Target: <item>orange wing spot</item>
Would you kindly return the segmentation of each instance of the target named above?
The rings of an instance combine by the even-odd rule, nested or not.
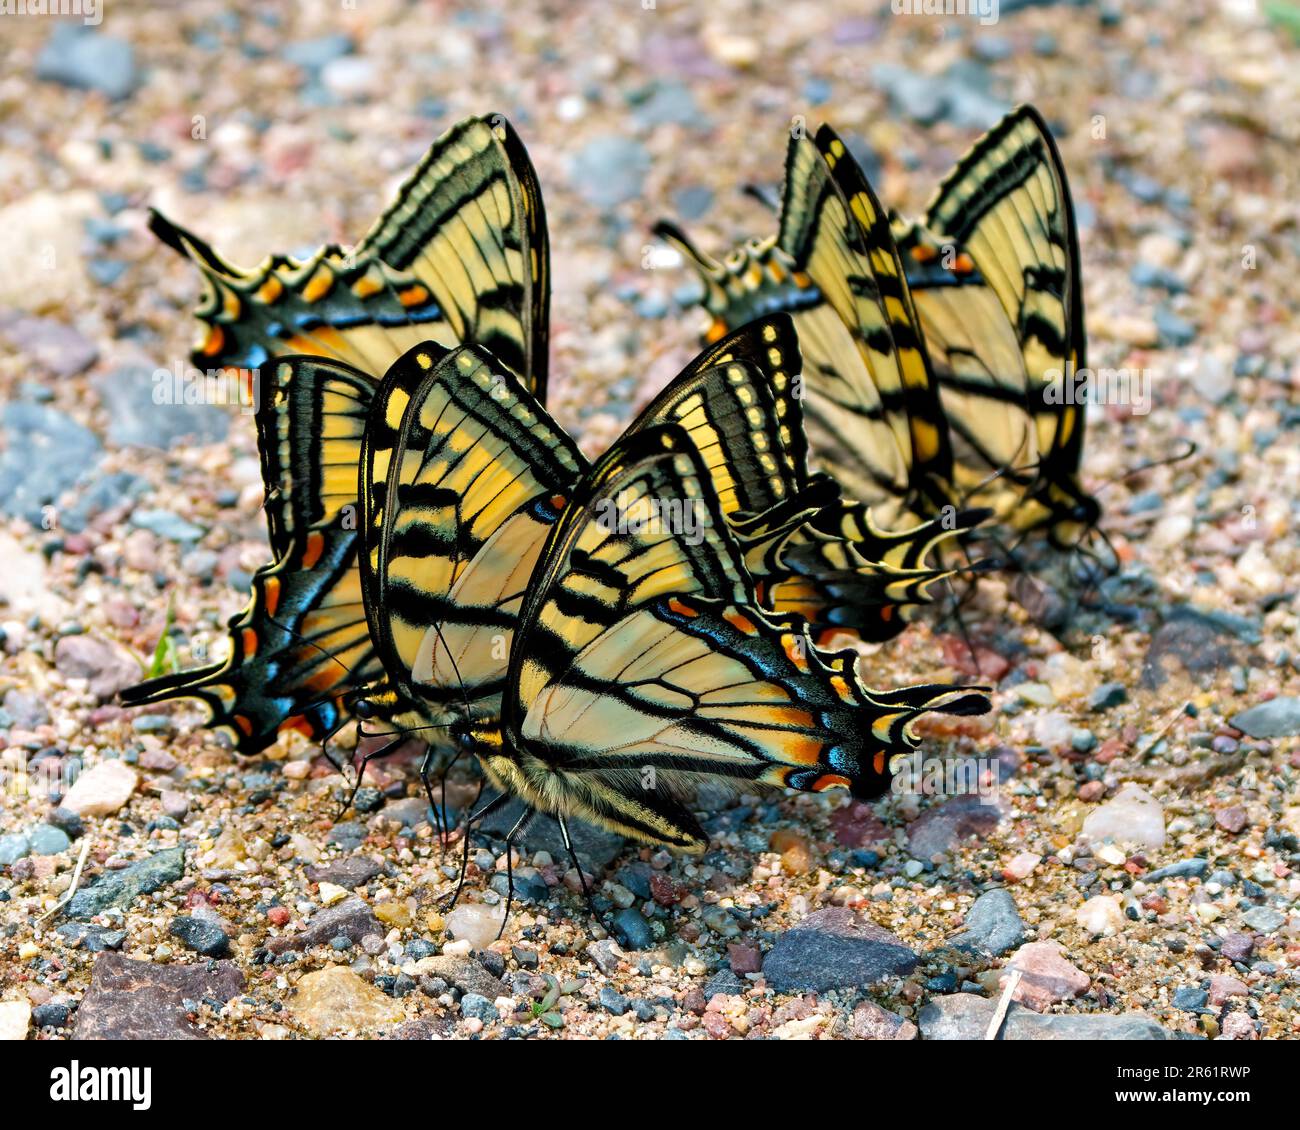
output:
[[[820,759],[824,748],[823,743],[807,735],[791,735],[789,739],[782,740],[782,760],[803,766],[812,767],[817,765]]]
[[[253,723],[245,716],[241,714],[232,716],[231,721],[246,736],[251,737],[253,733]]]
[[[956,258],[953,264],[952,270],[954,274],[964,275],[974,272],[975,268],[975,264],[968,254],[960,253]]]
[[[847,789],[851,787],[851,780],[839,774],[825,774],[817,779],[812,786],[812,791],[819,792],[840,788]]]
[[[766,606],[768,604],[767,595],[767,591],[768,587],[767,582],[764,580],[755,582],[755,595],[759,603]]]
[[[887,622],[893,619],[895,611],[895,606],[887,604],[881,606],[880,611],[881,619]]]
[[[744,634],[752,636],[757,634],[757,627],[750,619],[734,609],[728,609],[723,615],[727,622]]]
[[[258,651],[259,643],[257,632],[251,628],[244,628],[241,634],[242,655],[246,659],[255,655]]]
[[[567,497],[558,493],[551,496],[550,502],[551,507],[557,511],[563,511],[567,506]]]
[[[802,289],[807,289],[813,286],[812,278],[806,273],[801,271],[795,271],[792,275],[792,279],[796,286]]]
[[[923,263],[929,262],[937,257],[937,250],[925,244],[918,244],[911,249],[911,256],[917,261]]]
[[[413,285],[398,292],[398,299],[403,307],[409,308],[423,305],[429,301],[430,295],[429,291],[423,285]]]
[[[281,584],[279,578],[269,578],[264,587],[265,608],[267,615],[274,616],[277,610],[281,594]]]
[[[886,772],[886,755],[884,750],[880,750],[874,755],[872,764],[875,774],[883,776]]]
[[[708,328],[705,335],[706,343],[711,344],[715,343],[723,338],[727,332],[727,327],[725,322],[720,319],[715,319]]]
[[[313,531],[308,535],[302,561],[302,567],[306,569],[313,568],[320,558],[324,549],[324,537],[319,531]]]
[[[256,299],[265,304],[273,304],[283,295],[284,287],[280,280],[273,276],[269,276],[255,292]]]
[[[782,645],[788,659],[801,671],[806,673],[808,671],[807,658],[801,641],[792,634],[787,633],[782,636]]]
[[[361,299],[367,299],[382,291],[382,284],[377,280],[366,274],[354,282],[352,289],[355,296]]]
[[[325,297],[332,288],[334,281],[333,273],[322,266],[312,277],[304,287],[302,293],[303,299],[309,303],[313,303]]]
[[[850,687],[846,679],[842,676],[838,675],[834,675],[829,679],[833,688],[843,701],[850,704],[855,704],[856,700],[854,698]]]
[[[783,266],[773,259],[768,265],[768,269],[773,281],[779,284],[785,281],[788,276]]]
[[[670,611],[677,615],[683,616],[689,618],[694,618],[699,615],[697,611],[675,598],[669,598],[668,605]]]
[[[309,720],[300,714],[288,718],[277,726],[277,733],[283,733],[289,731],[296,731],[309,738],[314,737],[314,728]]]
[[[202,343],[199,348],[200,352],[209,357],[215,356],[223,351],[225,344],[225,334],[221,327],[213,325],[209,327]]]

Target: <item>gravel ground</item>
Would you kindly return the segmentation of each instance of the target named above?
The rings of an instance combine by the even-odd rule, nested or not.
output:
[[[1296,609],[1300,394],[1300,208],[1296,196],[1300,55],[1280,3],[1272,24],[1243,3],[1002,4],[1000,21],[900,16],[864,3],[552,4],[292,6],[194,0],[167,14],[110,0],[97,28],[38,16],[5,16],[0,59],[0,223],[12,250],[0,283],[0,638],[0,749],[6,775],[0,830],[0,1035],[291,1038],[350,1033],[387,1037],[978,1037],[1018,971],[1005,1038],[1294,1038],[1300,989],[1300,653]],[[915,210],[972,137],[1020,100],[1033,100],[1058,127],[1080,214],[1092,362],[1151,373],[1151,413],[1111,407],[1093,417],[1084,469],[1095,487],[1192,439],[1197,456],[1105,486],[1106,526],[1126,567],[1104,601],[1055,634],[1037,626],[1001,579],[982,579],[969,614],[983,677],[997,679],[994,715],[932,726],[927,752],[976,756],[987,795],[897,794],[869,807],[834,796],[701,796],[713,849],[691,861],[588,833],[581,848],[606,925],[587,917],[549,827],[528,842],[519,904],[500,941],[500,832],[475,842],[466,896],[452,914],[438,909],[457,869],[430,831],[412,757],[388,761],[370,776],[357,810],[337,821],[341,780],[315,749],[290,739],[253,762],[236,759],[189,705],[132,717],[113,704],[153,651],[170,609],[184,666],[217,645],[265,551],[252,423],[237,407],[153,404],[153,370],[185,363],[197,278],[143,228],[148,203],[195,227],[238,262],[357,236],[434,135],[464,114],[504,111],[527,142],[545,189],[553,250],[555,412],[593,454],[691,354],[699,319],[684,270],[644,267],[649,223],[675,214],[715,251],[773,224],[737,187],[777,181],[791,117],[827,118],[848,136],[889,203]],[[864,659],[868,681],[886,685],[974,673],[951,625],[935,619]],[[463,809],[474,782],[454,776],[446,800]],[[76,898],[55,912],[83,862]]]

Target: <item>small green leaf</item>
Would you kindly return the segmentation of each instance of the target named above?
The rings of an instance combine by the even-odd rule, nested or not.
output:
[[[173,602],[169,597],[165,623],[154,652],[147,673],[147,678],[153,678],[179,670],[180,666],[177,650],[171,631],[175,619]]]

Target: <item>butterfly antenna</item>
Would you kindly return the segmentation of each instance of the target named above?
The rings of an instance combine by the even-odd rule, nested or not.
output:
[[[742,195],[752,198],[774,214],[779,214],[781,209],[781,200],[770,186],[759,185],[751,182],[744,185],[741,191]]]
[[[1197,444],[1189,439],[1184,441],[1188,445],[1182,452],[1140,464],[1102,483],[1093,494],[1098,495],[1104,490],[1111,486],[1156,468],[1163,466],[1174,465],[1193,457],[1199,449]]]

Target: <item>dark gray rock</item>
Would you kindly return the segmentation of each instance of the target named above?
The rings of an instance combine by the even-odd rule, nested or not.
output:
[[[570,180],[579,193],[591,204],[602,209],[611,209],[624,202],[635,199],[641,195],[645,178],[651,168],[651,160],[644,146],[636,140],[611,134],[592,138],[575,154],[570,166]]]
[[[186,965],[134,961],[115,954],[104,954],[96,959],[90,986],[78,1007],[73,1032],[74,1039],[194,1040],[208,1037],[190,1018],[192,1002],[210,1000],[224,1004],[244,989],[244,976],[232,961]]]
[[[503,981],[493,975],[478,962],[464,958],[441,955],[427,958],[422,967],[425,975],[443,980],[463,993],[480,995],[490,1001],[509,994],[509,989]]]
[[[1180,861],[1152,872],[1145,877],[1146,882],[1157,882],[1168,878],[1203,877],[1208,868],[1208,863],[1205,859],[1193,858]]]
[[[654,945],[655,937],[648,922],[638,909],[632,908],[619,909],[612,915],[611,922],[614,933],[623,947],[636,951],[649,949]]]
[[[747,982],[743,980],[730,969],[723,969],[714,975],[706,984],[703,990],[704,995],[708,1000],[717,995],[739,995],[744,993],[749,986]]]
[[[1089,697],[1089,709],[1095,712],[1105,711],[1124,703],[1128,700],[1127,690],[1122,683],[1114,682],[1109,682],[1098,687]]]
[[[363,886],[382,873],[382,866],[371,858],[361,855],[354,855],[317,865],[308,865],[305,872],[308,879],[316,883],[327,882],[351,890]]]
[[[94,468],[101,458],[102,446],[94,433],[51,406],[18,401],[7,404],[0,413],[0,429],[5,435],[4,451],[0,455],[0,510],[13,517],[22,517],[37,527],[42,524],[43,507],[56,503],[60,496]]]
[[[120,949],[126,938],[126,932],[122,930],[109,930],[79,922],[71,922],[60,925],[55,931],[70,946],[83,948],[88,952],[101,952]]]
[[[78,488],[70,504],[59,513],[59,524],[61,528],[73,532],[81,532],[95,516],[121,506],[131,506],[151,488],[148,482],[126,471],[119,471],[109,474],[100,474]]]
[[[1059,1014],[1041,1014],[1012,1002],[997,1038],[1003,1040],[1164,1040],[1173,1039],[1173,1034],[1142,1013],[1081,1015]],[[928,1040],[983,1040],[997,1006],[997,1001],[965,993],[933,998],[920,1012],[918,1020],[922,1038]]]
[[[1242,915],[1242,922],[1254,930],[1264,933],[1271,933],[1276,931],[1286,924],[1287,919],[1285,915],[1271,907],[1260,906],[1253,908]]]
[[[131,44],[125,40],[101,33],[91,27],[75,23],[59,22],[36,60],[36,78],[75,88],[98,91],[115,100],[127,98],[134,92],[140,81]]]
[[[1173,1006],[1184,1011],[1197,1012],[1205,1007],[1208,1001],[1208,993],[1198,987],[1192,986],[1185,986],[1176,990],[1173,995],[1172,1002]]]
[[[71,1012],[70,1007],[66,1004],[50,1003],[36,1006],[32,1010],[32,1023],[36,1026],[42,1028],[61,1028],[67,1025]]]
[[[620,1016],[627,1012],[630,1006],[628,998],[611,987],[607,986],[600,990],[599,997],[599,1003],[606,1012],[616,1016]]]
[[[982,838],[994,832],[1005,813],[1005,803],[999,798],[988,798],[973,794],[965,794],[948,800],[923,812],[907,829],[909,850],[917,859],[926,860],[945,853],[972,836]]]
[[[764,978],[779,992],[823,992],[831,989],[866,987],[888,976],[906,974],[918,965],[918,955],[893,934],[870,923],[847,908],[833,907],[812,913],[796,926],[780,935],[763,964]]]
[[[229,940],[225,932],[215,923],[198,918],[182,916],[172,920],[169,930],[170,934],[178,939],[188,948],[209,957],[223,957],[229,952]]]
[[[75,919],[87,919],[111,907],[129,908],[138,897],[157,891],[167,884],[180,880],[184,872],[184,848],[176,847],[158,852],[134,863],[123,870],[104,872],[95,883],[78,891],[66,908],[67,917]]]
[[[485,1024],[494,1023],[500,1019],[499,1013],[494,1003],[484,996],[476,993],[466,993],[460,1001],[462,1017],[479,1019]]]
[[[384,936],[388,931],[375,917],[369,905],[357,897],[349,897],[335,905],[318,911],[308,922],[304,930],[296,934],[279,936],[268,941],[267,948],[272,954],[281,954],[292,950],[300,952],[312,947],[330,944],[335,938],[345,937],[357,944],[368,935]]]
[[[997,956],[1019,945],[1024,940],[1024,926],[1011,893],[1000,888],[984,892],[975,902],[966,917],[965,930],[951,939],[952,946]]]
[[[1230,725],[1253,738],[1264,739],[1295,736],[1300,733],[1300,697],[1282,696],[1259,704],[1231,718]]]
[[[212,403],[186,403],[183,394],[186,384],[180,381],[182,393],[177,403],[175,374],[169,370],[152,370],[144,366],[130,365],[113,370],[95,381],[94,386],[109,417],[108,440],[116,446],[136,446],[167,450],[184,440],[202,444],[224,441],[228,436],[231,414],[240,409]]]

